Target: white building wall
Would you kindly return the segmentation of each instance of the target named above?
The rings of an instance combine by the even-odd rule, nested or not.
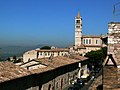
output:
[[[75,46],[80,46],[81,44],[82,31],[82,17],[80,16],[80,12],[78,12],[78,14],[75,18]],[[77,22],[78,21],[80,22]]]
[[[28,62],[30,60],[37,58],[37,51],[33,50],[26,52],[23,54],[23,62]]]
[[[34,50],[30,50],[32,51],[29,51],[23,54],[23,62],[28,62],[28,61],[33,59],[40,58],[44,58],[48,57],[48,58],[52,55],[54,56],[52,57],[61,56],[68,55],[69,52],[67,51],[54,51],[56,52],[50,51],[52,52],[48,51],[49,52],[45,51],[39,51],[39,53],[38,51]],[[38,57],[37,56],[37,51],[38,52],[38,53]]]
[[[68,52],[63,52],[65,51],[61,52],[39,52],[39,54],[38,58],[43,58],[50,57],[52,54],[54,57],[59,56],[63,56],[67,54],[68,56]]]

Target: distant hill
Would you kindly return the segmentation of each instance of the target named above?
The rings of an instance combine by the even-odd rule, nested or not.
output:
[[[25,46],[8,46],[6,47],[2,47],[0,50],[0,58],[5,59],[11,56],[15,56],[14,55],[18,56],[22,56],[23,54],[24,53],[29,50],[36,49],[38,47],[34,46],[27,46],[29,47]]]
[[[55,45],[41,44],[37,44],[39,45],[31,46],[10,46],[0,47],[0,58],[5,59],[12,56],[16,55],[17,56],[22,56],[23,54],[24,53],[29,50],[34,50],[32,49],[40,48],[44,46],[53,46]]]

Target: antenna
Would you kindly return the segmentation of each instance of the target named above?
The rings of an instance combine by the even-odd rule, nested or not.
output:
[[[114,22],[119,15],[120,17],[120,2],[119,2],[113,5],[113,16]]]

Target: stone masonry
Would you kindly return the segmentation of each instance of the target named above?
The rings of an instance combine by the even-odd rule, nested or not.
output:
[[[120,55],[119,57],[120,53],[120,22],[112,22],[108,24],[108,54],[112,54],[113,57],[119,69],[120,63]]]

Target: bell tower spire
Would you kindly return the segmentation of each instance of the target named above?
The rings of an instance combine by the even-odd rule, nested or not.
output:
[[[75,18],[75,46],[80,46],[81,45],[82,31],[82,18],[80,14],[80,11],[78,9],[78,13],[76,17]]]

